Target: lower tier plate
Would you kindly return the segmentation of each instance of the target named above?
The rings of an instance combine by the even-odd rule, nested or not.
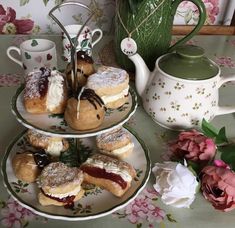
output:
[[[131,138],[134,144],[134,151],[124,160],[133,165],[137,173],[137,177],[132,182],[131,188],[120,198],[114,196],[109,192],[98,187],[94,186],[86,190],[84,197],[76,203],[73,208],[67,209],[63,207],[55,206],[43,206],[39,204],[37,196],[39,192],[39,189],[36,183],[28,184],[17,179],[14,174],[12,166],[12,158],[17,153],[21,153],[27,150],[34,150],[28,143],[26,137],[26,131],[22,132],[19,136],[15,138],[6,150],[2,163],[2,173],[5,186],[14,199],[18,201],[21,205],[37,214],[48,218],[72,221],[86,220],[98,218],[110,214],[115,211],[122,208],[132,201],[140,192],[145,186],[149,178],[151,165],[150,164],[149,152],[143,141],[131,130],[126,129],[131,134]],[[95,141],[95,137],[92,137],[79,139],[79,144],[80,152],[83,153],[96,150]]]

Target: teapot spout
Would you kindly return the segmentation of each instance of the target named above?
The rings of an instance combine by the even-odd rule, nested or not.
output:
[[[135,84],[137,92],[140,96],[142,96],[145,90],[149,80],[150,76],[150,72],[147,66],[141,56],[137,53],[131,56],[128,56],[130,60],[134,63],[136,71],[135,76]]]

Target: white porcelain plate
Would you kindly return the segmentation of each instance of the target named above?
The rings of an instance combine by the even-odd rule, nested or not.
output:
[[[144,188],[149,178],[150,172],[150,160],[148,150],[142,140],[138,138],[138,136],[130,130],[128,130],[134,143],[134,150],[126,160],[129,163],[136,169],[137,177],[132,182],[131,188],[120,198],[114,196],[107,191],[98,187],[94,186],[86,190],[84,197],[76,203],[72,209],[65,209],[64,207],[54,206],[41,206],[38,201],[37,196],[39,190],[36,183],[28,184],[21,181],[16,178],[13,171],[11,162],[13,157],[16,153],[22,153],[23,151],[33,149],[27,142],[25,134],[26,131],[22,132],[16,139],[14,139],[7,149],[2,162],[2,173],[5,185],[8,191],[12,196],[16,200],[23,206],[28,209],[39,215],[51,218],[71,221],[75,221],[93,219],[107,215],[125,206],[137,196],[140,191]],[[95,144],[95,137],[86,138],[78,139],[80,143],[79,151],[82,153],[91,152],[95,152],[96,149]]]
[[[15,115],[17,120],[21,123],[26,127],[30,129],[34,129],[40,133],[52,136],[60,136],[66,138],[78,138],[94,136],[108,131],[123,125],[124,123],[128,121],[131,116],[135,113],[137,106],[137,97],[133,89],[130,88],[128,97],[128,101],[121,107],[115,110],[107,109],[104,121],[101,126],[95,129],[84,131],[77,131],[72,129],[68,126],[64,120],[63,115],[43,114],[34,114],[28,113],[25,109],[23,102],[23,94],[24,88],[22,85],[16,92],[16,93],[12,100],[12,111]]]

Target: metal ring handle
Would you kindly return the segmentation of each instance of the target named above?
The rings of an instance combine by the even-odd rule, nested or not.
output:
[[[81,6],[83,8],[87,9],[91,14],[82,26],[78,32],[77,36],[76,37],[76,42],[78,37],[81,33],[83,29],[94,14],[94,13],[88,6],[83,4],[79,2],[73,1],[68,1],[70,2],[65,2],[55,6],[49,11],[49,15],[59,26],[65,34],[70,42],[71,46],[73,47],[77,47],[77,42],[75,46],[72,41],[72,40],[69,35],[67,31],[60,21],[53,15],[53,12],[58,9],[62,7],[70,5],[74,5]]]
[[[71,62],[72,66],[71,75],[71,81],[72,81],[70,86],[72,89],[72,90],[74,97],[75,97],[79,87],[77,77],[77,60],[76,49],[78,45],[78,38],[81,33],[83,29],[94,14],[94,13],[88,6],[83,4],[79,2],[73,1],[69,1],[57,5],[50,10],[49,12],[49,16],[55,21],[65,34],[67,37],[70,43],[71,47]],[[58,9],[65,6],[69,6],[67,5],[76,5],[86,9],[91,13],[87,20],[85,22],[77,33],[76,38],[74,44],[73,42],[64,26],[62,24],[54,15],[53,12]]]

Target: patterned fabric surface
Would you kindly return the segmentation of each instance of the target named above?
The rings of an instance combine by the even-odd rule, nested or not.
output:
[[[56,5],[64,1],[62,0],[40,0],[36,1],[30,0],[2,0],[0,3],[0,34],[26,34],[30,33],[34,34],[43,33],[56,33],[61,32],[59,28],[48,15],[48,11]],[[86,4],[95,12],[90,24],[92,28],[97,27],[102,29],[104,33],[109,34],[113,32],[114,27],[115,1],[113,0],[83,0],[79,1]],[[223,0],[203,0],[207,10],[207,18],[206,23],[210,25],[228,23],[231,21],[235,5],[235,1]],[[62,21],[64,25],[69,24],[80,24],[84,22],[89,14],[89,12],[82,8],[71,6],[61,8],[54,14]],[[188,1],[184,1],[178,8],[176,14],[174,24],[196,24],[198,20],[198,11],[194,4]],[[38,13],[38,9],[40,9],[40,13]],[[229,9],[228,12],[224,10]]]

